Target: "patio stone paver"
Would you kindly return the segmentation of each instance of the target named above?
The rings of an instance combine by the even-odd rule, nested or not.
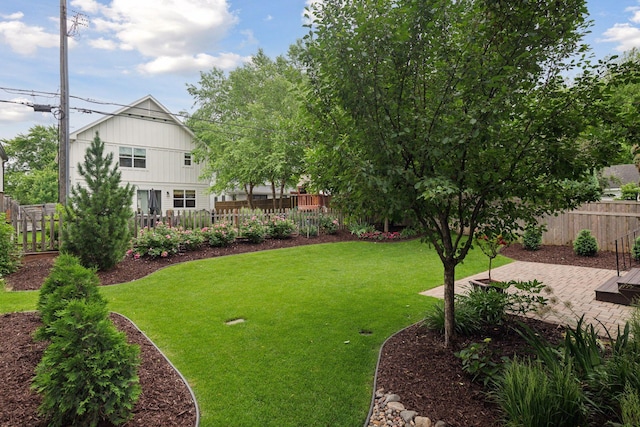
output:
[[[552,296],[556,297],[558,303],[550,304],[552,309],[547,313],[533,316],[553,323],[574,325],[579,317],[584,313],[586,322],[599,327],[599,320],[615,336],[618,324],[622,327],[632,312],[632,307],[595,300],[595,289],[607,280],[616,275],[616,270],[611,270],[582,267],[516,261],[506,265],[492,269],[492,278],[505,281],[512,280],[527,281],[536,279],[548,286],[553,290]],[[456,281],[456,293],[466,293],[470,287],[468,280],[488,277],[489,273],[485,272]],[[443,298],[444,294],[444,287],[440,286],[421,293],[422,295]]]

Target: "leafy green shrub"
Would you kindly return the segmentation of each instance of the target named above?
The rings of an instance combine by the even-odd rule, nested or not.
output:
[[[467,347],[455,353],[456,357],[461,358],[463,371],[472,376],[472,381],[475,381],[481,377],[485,386],[494,379],[501,369],[501,365],[492,360],[493,353],[489,346],[492,338],[485,338],[481,343],[472,343]],[[502,360],[503,363],[508,361],[507,357],[503,355]]]
[[[542,245],[542,237],[545,230],[546,232],[546,225],[528,225],[525,229],[523,236],[523,248],[526,250],[535,251],[539,250]]]
[[[635,239],[634,244],[632,248],[632,256],[634,260],[639,261],[640,259],[640,236]]]
[[[77,300],[72,300],[57,314],[58,318],[49,326],[53,333],[50,344],[45,351],[41,361],[37,366],[32,388],[42,395],[42,402],[38,411],[47,418],[50,426],[96,426],[103,420],[119,425],[131,418],[133,408],[141,392],[137,372],[139,364],[139,347],[127,344],[125,335],[117,330],[108,318],[105,305]]]
[[[402,229],[400,233],[400,237],[403,239],[407,239],[415,237],[419,234],[418,230],[414,229],[414,228],[409,226]]]
[[[223,221],[212,224],[209,228],[203,228],[202,232],[209,245],[212,247],[224,247],[228,246],[234,242],[237,236],[237,231],[230,222],[224,221]]]
[[[104,144],[97,134],[85,154],[84,163],[78,165],[78,171],[85,184],[72,186],[64,214],[65,225],[62,230],[63,236],[62,250],[78,256],[84,266],[106,270],[116,265],[124,256],[130,242],[128,223],[133,214],[131,206],[134,190],[130,183],[121,188],[121,175],[117,166],[113,164],[113,153],[104,154]]]
[[[318,226],[311,224],[306,224],[308,225],[304,225],[299,228],[299,233],[301,236],[308,237],[314,237],[318,236],[319,233]]]
[[[595,237],[591,235],[591,231],[587,229],[582,229],[578,234],[573,244],[574,251],[577,255],[582,256],[595,256],[598,251],[598,246],[597,241]]]
[[[472,306],[464,304],[460,304],[456,298],[454,314],[455,320],[455,332],[460,335],[471,335],[478,332],[482,329],[482,324],[477,313]],[[439,300],[428,308],[424,320],[424,326],[429,329],[444,333],[445,323],[444,306],[444,302]]]
[[[633,183],[629,183],[621,185],[621,194],[619,198],[621,200],[631,200],[635,201],[638,200],[638,196],[640,193],[640,188],[637,184]]]
[[[339,228],[339,223],[338,219],[334,216],[327,214],[321,214],[319,218],[319,229],[321,233],[326,234],[336,234]]]
[[[132,242],[133,250],[128,254],[133,254],[135,258],[146,256],[151,258],[166,257],[178,253],[182,240],[181,232],[178,229],[169,227],[166,224],[159,222],[152,228],[146,227],[140,230],[138,235]]]
[[[239,233],[240,237],[246,238],[250,243],[259,243],[263,242],[266,238],[267,234],[267,228],[265,225],[257,216],[254,215],[249,218],[243,220],[239,227]]]
[[[458,301],[460,305],[467,305],[472,307],[481,322],[486,325],[497,325],[502,324],[506,314],[506,310],[509,304],[509,294],[493,288],[486,289],[472,288],[467,295],[458,295]]]
[[[180,243],[179,244],[180,248],[184,251],[194,251],[200,248],[205,241],[205,237],[200,229],[195,230],[187,229],[185,230],[179,230]]]
[[[370,224],[363,222],[356,222],[354,223],[350,223],[348,226],[350,233],[359,237],[366,233],[371,233],[376,231],[374,226]]]
[[[285,218],[281,216],[274,216],[268,221],[267,226],[267,234],[271,237],[275,239],[286,239],[290,237],[295,229],[295,225],[293,221]]]
[[[579,382],[575,377],[570,364],[564,366],[554,365],[547,370],[539,363],[516,360],[506,365],[498,379],[494,397],[505,414],[506,426],[538,427],[543,426],[566,427],[573,427],[583,425],[586,417],[585,408],[585,398]]]
[[[9,274],[17,270],[20,264],[21,252],[14,241],[14,229],[10,224],[6,222],[6,213],[0,213],[0,276]]]
[[[48,339],[52,337],[51,325],[60,317],[59,313],[73,300],[81,300],[102,306],[106,306],[106,302],[98,290],[99,279],[95,272],[81,266],[78,258],[67,254],[61,254],[55,259],[53,267],[49,275],[44,282],[39,292],[37,307],[40,313],[43,326],[38,329],[35,335],[36,339]]]

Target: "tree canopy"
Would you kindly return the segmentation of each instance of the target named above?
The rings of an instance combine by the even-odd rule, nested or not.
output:
[[[384,214],[408,216],[420,225],[443,262],[445,289],[446,343],[453,337],[455,266],[464,260],[473,243],[470,233],[513,232],[540,215],[572,207],[599,197],[592,178],[595,169],[606,164],[618,148],[604,140],[585,137],[584,130],[607,119],[608,110],[602,101],[607,96],[600,72],[588,68],[569,85],[564,77],[587,51],[580,43],[588,26],[585,0],[538,0],[525,2],[477,0],[365,0],[358,2],[326,0],[313,8],[315,19],[306,40],[308,74],[312,86],[307,102],[317,119],[318,143],[313,152],[317,168],[312,178],[353,204],[376,206]]]
[[[58,145],[58,129],[54,126],[46,126],[37,125],[30,129],[27,134],[20,134],[12,139],[1,140],[9,160],[5,165],[5,193],[24,205],[50,203],[55,203],[58,199],[58,167],[57,163]]]
[[[198,109],[188,121],[188,126],[193,129],[197,137],[195,154],[197,158],[205,161],[205,174],[214,176],[213,190],[218,192],[243,188],[251,204],[254,187],[267,183],[271,184],[274,201],[278,187],[281,195],[285,187],[296,184],[299,178],[303,155],[301,146],[297,139],[298,127],[296,118],[300,110],[294,90],[302,78],[302,74],[283,57],[272,60],[259,50],[250,62],[226,75],[222,70],[215,68],[206,73],[201,73],[199,85],[188,85],[188,91],[194,98]]]

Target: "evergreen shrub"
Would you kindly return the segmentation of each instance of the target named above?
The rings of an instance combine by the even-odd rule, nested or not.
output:
[[[14,230],[11,224],[7,223],[5,213],[0,213],[0,277],[16,271],[20,264],[21,252],[14,239]]]
[[[49,326],[52,333],[51,341],[37,367],[32,388],[42,395],[42,402],[38,411],[47,418],[50,426],[96,426],[106,421],[116,425],[122,424],[131,418],[133,408],[139,397],[141,390],[137,373],[139,363],[139,347],[127,344],[124,333],[118,332],[107,316],[105,304],[72,299],[57,315],[57,319]]]
[[[587,229],[582,229],[578,234],[573,244],[574,251],[577,255],[582,256],[595,256],[598,251],[598,244],[596,239],[592,234],[591,236],[591,231]]]

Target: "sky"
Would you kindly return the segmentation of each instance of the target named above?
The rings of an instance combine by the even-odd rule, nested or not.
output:
[[[67,0],[69,39],[68,55],[70,104],[71,108],[70,124],[71,132],[103,117],[97,111],[110,113],[147,95],[152,95],[171,112],[193,111],[193,99],[187,92],[187,84],[198,84],[201,72],[206,72],[215,67],[230,71],[246,62],[260,49],[273,58],[287,53],[288,48],[307,33],[305,10],[312,0]],[[35,112],[31,104],[59,106],[60,70],[60,39],[59,30],[60,2],[55,0],[14,0],[0,2],[0,140],[14,138],[19,134],[26,134],[35,124],[52,125],[57,123],[55,115],[48,112]],[[640,0],[587,0],[593,25],[586,41],[592,48],[596,58],[617,55],[634,47],[640,48]]]

